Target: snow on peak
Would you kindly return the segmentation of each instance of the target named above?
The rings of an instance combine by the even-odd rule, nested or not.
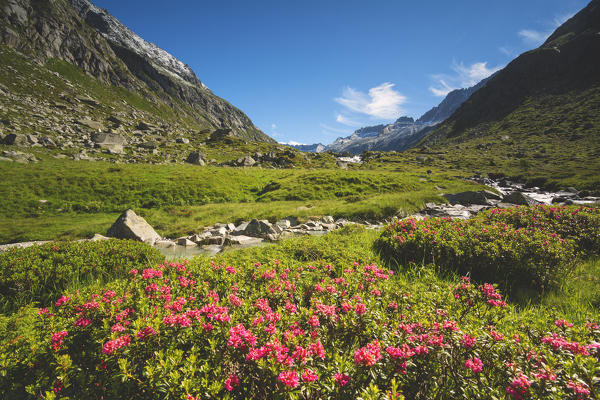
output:
[[[208,89],[196,76],[192,69],[169,53],[155,45],[145,40],[136,34],[109,13],[107,10],[99,8],[87,0],[69,0],[72,6],[84,20],[89,23],[102,34],[104,38],[116,45],[130,50],[143,57],[150,60],[157,66],[163,70],[193,85],[199,85],[204,88]]]

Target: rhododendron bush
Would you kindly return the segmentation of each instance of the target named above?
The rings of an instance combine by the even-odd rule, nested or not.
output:
[[[561,278],[572,270],[578,255],[598,254],[600,247],[600,209],[577,206],[542,206],[487,210],[468,220],[453,220],[449,218],[435,218],[418,221],[411,218],[398,221],[386,227],[375,244],[376,248],[387,261],[401,265],[408,265],[412,263],[433,263],[443,270],[455,271],[461,274],[467,274],[476,280],[496,282],[506,289],[512,289],[519,286],[532,288],[541,291],[557,286]]]
[[[0,382],[5,398],[136,399],[207,399],[211,398],[304,399],[402,398],[415,399],[448,398],[581,399],[598,397],[600,369],[600,330],[597,319],[581,323],[550,317],[518,317],[493,285],[472,283],[467,276],[451,285],[435,279],[413,282],[394,275],[392,271],[373,265],[289,265],[275,261],[265,265],[232,266],[212,264],[190,270],[187,264],[172,263],[130,272],[129,279],[117,281],[102,289],[63,294],[52,306],[38,310],[32,332],[2,345]]]

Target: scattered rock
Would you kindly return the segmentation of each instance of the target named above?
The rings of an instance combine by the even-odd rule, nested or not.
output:
[[[450,204],[473,205],[471,204],[488,205],[493,205],[489,200],[491,195],[497,199],[500,199],[500,197],[494,193],[487,191],[467,191],[463,192],[454,194],[447,194],[443,195],[449,202]]]
[[[182,237],[177,240],[177,245],[182,246],[189,247],[193,247],[197,246],[197,243],[194,242],[186,237]]]
[[[253,237],[242,235],[238,235],[240,236],[229,237],[226,239],[225,244],[228,245],[233,245],[250,246],[258,244],[264,241],[262,240],[264,239],[260,238]]]
[[[88,241],[94,242],[108,240],[111,239],[107,237],[97,233]]]
[[[7,145],[23,146],[27,146],[29,143],[26,136],[21,134],[16,134],[12,133],[5,136],[2,142]]]
[[[181,137],[176,139],[176,143],[187,144],[191,143],[190,142],[190,140],[186,138]]]
[[[137,215],[133,210],[129,209],[120,215],[113,225],[111,226],[107,232],[107,236],[122,239],[132,239],[148,243],[148,244],[152,245],[161,238],[145,220],[145,219]]]
[[[117,153],[123,153],[123,147],[127,142],[124,136],[118,134],[108,133],[97,133],[92,136],[92,140],[97,147],[111,151]]]
[[[502,200],[505,203],[520,205],[530,205],[541,204],[529,196],[519,191],[515,191],[505,196]]]

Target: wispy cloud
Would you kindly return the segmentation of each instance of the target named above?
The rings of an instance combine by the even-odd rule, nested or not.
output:
[[[271,129],[274,130],[276,130],[277,129],[277,125],[274,123],[271,124]]]
[[[552,21],[547,22],[546,25],[550,26],[546,29],[541,30],[537,29],[523,29],[518,32],[518,34],[525,45],[537,47],[541,45],[552,33],[555,29],[572,17],[576,13],[566,13],[559,15],[555,16]]]
[[[305,143],[302,143],[298,142],[291,140],[293,141],[283,142],[279,142],[280,144],[289,145],[305,145]]]
[[[400,106],[406,102],[406,97],[392,88],[396,85],[387,82],[369,89],[368,93],[364,93],[348,86],[344,89],[341,97],[335,98],[335,101],[342,105],[351,111],[368,115],[372,117],[384,119],[390,119],[397,118],[403,111]]]
[[[455,89],[473,86],[502,68],[501,66],[488,67],[487,62],[477,62],[467,66],[463,62],[457,63],[455,60],[450,67],[454,72],[454,74],[437,74],[432,76],[432,79],[436,81],[436,83],[428,88],[434,95],[440,97],[445,96],[450,92]]]
[[[528,45],[539,46],[549,37],[553,30],[543,32],[541,31],[530,29],[524,29],[518,32],[518,34],[524,43]]]
[[[344,125],[353,127],[357,127],[362,125],[362,123],[358,121],[339,113],[336,116],[336,122],[340,123]]]

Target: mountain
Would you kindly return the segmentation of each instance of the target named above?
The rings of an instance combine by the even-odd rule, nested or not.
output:
[[[312,144],[308,145],[304,144],[288,144],[288,146],[292,147],[299,150],[303,152],[315,153],[319,153],[324,151],[325,150],[325,146],[320,143],[316,143],[318,144]]]
[[[434,107],[425,113],[416,121],[409,117],[401,117],[392,124],[371,126],[358,129],[350,136],[336,139],[333,143],[325,147],[325,151],[346,152],[353,154],[359,154],[365,151],[375,150],[382,151],[403,151],[417,144],[433,127],[446,119],[464,102],[475,92],[485,85],[490,78],[486,78],[477,84],[469,88],[457,89],[450,92],[438,106]]]
[[[538,48],[522,54],[497,73],[465,102],[447,119],[424,138],[421,144],[437,152],[445,151],[444,162],[463,168],[530,179],[545,185],[568,181],[573,186],[600,187],[600,68],[600,0],[593,0],[582,10],[562,25]]]
[[[227,129],[235,137],[247,140],[275,143],[272,139],[260,131],[244,113],[223,99],[213,94],[197,77],[191,68],[165,51],[139,37],[106,11],[95,6],[87,0],[0,0],[0,42],[5,60],[25,82],[41,81],[46,72],[57,73],[69,81],[75,89],[63,91],[64,97],[73,99],[95,95],[91,100],[102,106],[116,107],[110,101],[116,99],[127,106],[127,112],[116,117],[127,127],[130,121],[135,126],[134,119],[126,116],[133,112],[150,125],[166,125],[173,130],[204,130]],[[40,106],[47,99],[52,100],[62,93],[46,93],[38,97],[32,89],[31,101]],[[104,84],[104,91],[111,92],[112,98],[102,99],[93,88]],[[111,117],[100,112],[86,117],[101,119]],[[10,81],[0,81],[6,87],[11,85]],[[9,90],[17,95],[22,94],[15,90]],[[28,61],[34,61],[35,65],[29,65]],[[32,72],[36,76],[26,76]]]

